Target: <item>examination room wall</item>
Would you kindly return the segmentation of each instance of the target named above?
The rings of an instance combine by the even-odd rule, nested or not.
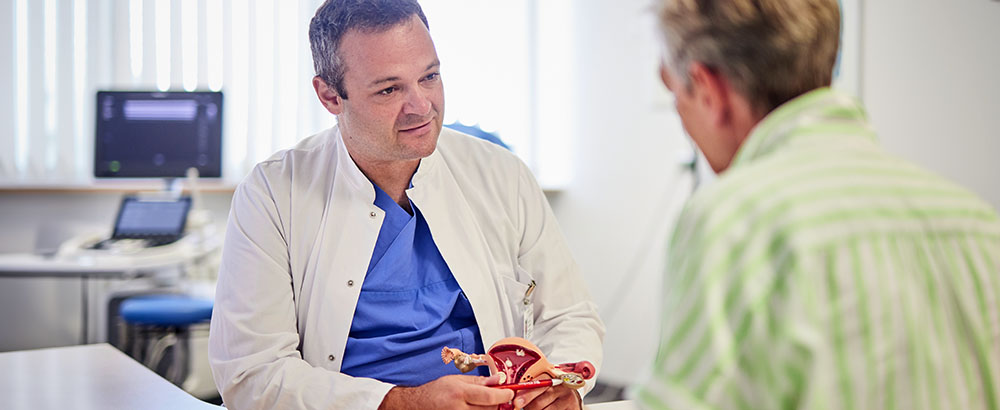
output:
[[[659,299],[665,242],[677,210],[689,192],[691,179],[679,165],[688,148],[672,106],[672,100],[656,80],[657,50],[647,0],[595,1],[584,1],[573,13],[575,70],[571,74],[575,102],[570,108],[572,178],[560,191],[549,194],[553,207],[608,327],[603,381],[619,384],[632,383],[653,357],[658,330]],[[961,0],[952,2],[883,0],[864,2],[861,73],[862,95],[884,144],[890,151],[923,164],[970,187],[1000,207],[1000,162],[993,158],[1000,153],[1000,83],[994,75],[1000,71],[1000,58],[994,42],[1000,35],[1000,3],[986,0]],[[80,230],[111,227],[119,194],[0,190],[0,252],[32,251]],[[205,204],[219,222],[228,214],[229,193],[208,193]]]
[[[865,2],[863,96],[873,123],[887,150],[927,166],[975,191],[1000,208],[1000,64],[1000,2],[989,0],[959,0],[946,2],[935,0],[879,0]]]

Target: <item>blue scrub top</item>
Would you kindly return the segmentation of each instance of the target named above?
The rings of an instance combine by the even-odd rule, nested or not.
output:
[[[416,386],[449,374],[461,374],[457,367],[441,362],[441,349],[446,346],[460,349],[468,353],[484,353],[483,344],[471,305],[439,252],[426,222],[419,210],[410,202],[415,215],[410,215],[375,184],[376,197],[374,204],[386,212],[360,294],[347,342],[341,372],[356,377],[367,377],[402,386]],[[488,375],[488,367],[482,366],[469,374]]]

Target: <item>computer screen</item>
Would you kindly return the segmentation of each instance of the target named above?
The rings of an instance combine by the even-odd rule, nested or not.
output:
[[[130,91],[98,91],[97,96],[96,140],[94,170],[95,177],[154,178],[185,177],[187,168],[196,167],[201,177],[221,177],[222,159],[222,92],[152,92]]]
[[[115,239],[130,238],[179,237],[183,232],[191,202],[190,197],[183,197],[175,199],[143,199],[135,197],[125,197],[122,201],[112,237]]]

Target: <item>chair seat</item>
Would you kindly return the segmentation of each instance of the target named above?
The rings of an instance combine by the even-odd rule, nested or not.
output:
[[[124,321],[131,324],[162,326],[186,326],[211,320],[213,301],[208,299],[202,299],[181,295],[154,295],[152,296],[138,296],[127,299],[120,305],[120,314]]]

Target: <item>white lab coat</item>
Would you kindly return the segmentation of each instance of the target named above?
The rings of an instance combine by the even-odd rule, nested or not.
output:
[[[336,127],[311,137],[259,164],[235,191],[225,241],[209,340],[209,359],[216,384],[228,408],[376,409],[392,385],[368,378],[356,378],[339,373],[354,310],[385,213],[374,205],[374,187],[350,158]],[[493,144],[444,128],[435,151],[421,162],[407,194],[425,217],[438,248],[472,305],[486,347],[504,337],[523,336],[527,323],[531,340],[555,363],[588,360],[600,369],[604,328],[545,197],[529,171],[517,157]],[[528,306],[522,301],[532,279],[538,283]]]

